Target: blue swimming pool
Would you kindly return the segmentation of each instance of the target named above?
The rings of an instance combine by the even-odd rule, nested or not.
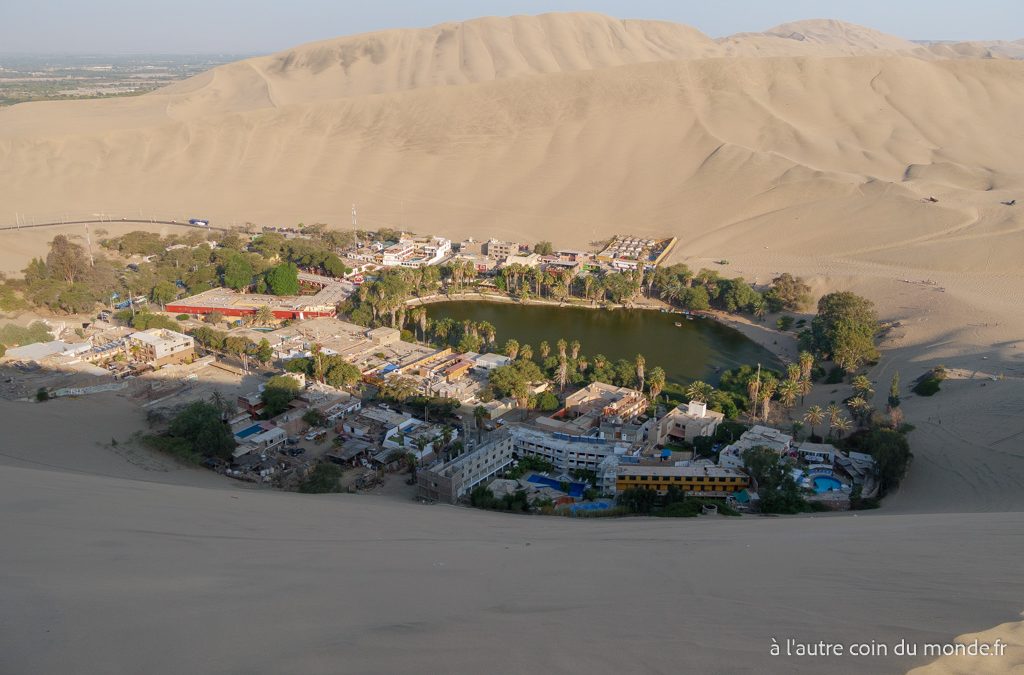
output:
[[[529,482],[550,487],[557,490],[562,490],[560,482],[554,479],[537,474],[533,474],[528,479]],[[569,482],[567,495],[575,498],[582,497],[586,487],[584,483]]]
[[[843,485],[840,481],[830,476],[824,476],[821,475],[813,477],[814,492],[820,494],[832,491],[836,491],[841,489]]]
[[[257,424],[236,432],[235,436],[243,439],[258,433],[262,431],[262,427]]]
[[[611,504],[607,502],[589,502],[585,503],[573,504],[570,508],[571,512],[582,511],[590,511],[605,510],[611,507]]]

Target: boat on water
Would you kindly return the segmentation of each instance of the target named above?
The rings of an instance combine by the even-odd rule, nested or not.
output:
[[[676,323],[675,321],[675,326],[677,327],[681,327],[682,325],[682,323],[677,321]]]

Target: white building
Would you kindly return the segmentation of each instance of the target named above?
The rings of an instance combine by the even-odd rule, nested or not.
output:
[[[509,357],[504,355],[493,353],[485,353],[474,358],[474,368],[486,371],[490,371],[498,367],[509,365],[513,360]]]
[[[658,443],[663,444],[672,440],[681,440],[691,443],[698,437],[705,436],[713,436],[718,426],[724,419],[724,414],[716,411],[709,411],[705,402],[697,401],[690,401],[686,407],[679,406],[670,411],[658,423]]]
[[[557,470],[564,472],[576,469],[597,471],[600,463],[610,456],[621,456],[629,454],[629,445],[595,437],[572,436],[562,433],[551,433],[520,425],[512,425],[510,430],[512,434],[515,450],[521,456],[534,456],[545,460],[553,464]]]
[[[400,450],[407,453],[413,453],[418,461],[435,454],[435,449],[442,447],[443,441],[443,428],[439,425],[431,424],[415,418],[411,418],[386,432],[382,445],[386,450]],[[451,428],[451,441],[457,439],[459,434],[457,428]]]
[[[793,437],[773,428],[760,425],[756,425],[750,429],[744,432],[739,439],[722,450],[719,456],[718,464],[725,467],[740,468],[744,467],[743,454],[746,450],[757,447],[769,449],[779,455],[789,454],[791,450]]]
[[[419,496],[425,499],[455,503],[479,485],[484,484],[510,467],[514,461],[513,456],[513,442],[510,434],[505,430],[493,434],[479,447],[444,464],[439,464],[418,472],[417,477]]]
[[[191,336],[165,329],[154,328],[128,335],[129,345],[133,350],[137,350],[141,359],[157,367],[170,363],[178,363],[183,362],[194,355],[194,340]]]

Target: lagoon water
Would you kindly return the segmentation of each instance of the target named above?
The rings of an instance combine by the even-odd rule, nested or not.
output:
[[[432,320],[446,317],[456,320],[488,321],[495,326],[499,345],[512,338],[531,345],[536,356],[541,340],[547,340],[556,354],[556,340],[563,338],[570,342],[576,338],[582,343],[581,352],[591,357],[600,353],[613,360],[623,358],[631,360],[639,353],[645,356],[648,371],[659,364],[665,371],[669,382],[685,384],[698,378],[716,384],[720,371],[746,364],[778,367],[778,361],[772,354],[734,329],[710,319],[687,320],[685,316],[648,310],[612,310],[474,301],[454,301],[428,305],[428,314]]]

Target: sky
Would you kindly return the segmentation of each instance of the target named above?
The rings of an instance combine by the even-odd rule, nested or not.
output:
[[[622,18],[660,19],[689,24],[714,37],[740,32],[763,30],[783,22],[809,18],[834,18],[869,26],[908,39],[964,40],[1024,38],[1024,0],[380,0],[368,2],[357,0],[0,0],[0,53],[220,53],[243,54],[268,53],[316,40],[388,28],[418,27],[488,15],[537,14],[547,12],[594,11]]]

